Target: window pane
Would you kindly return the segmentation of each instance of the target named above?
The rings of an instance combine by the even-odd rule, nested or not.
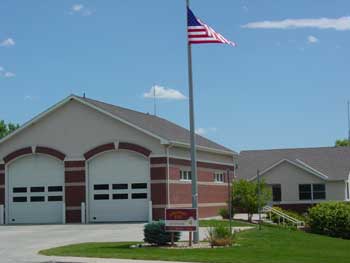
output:
[[[94,200],[108,200],[109,199],[109,195],[107,194],[95,194],[94,196]]]
[[[27,188],[25,187],[16,187],[14,188],[13,189],[13,193],[23,193],[27,192]]]
[[[48,192],[62,192],[63,188],[62,186],[49,186],[48,188]]]
[[[311,192],[307,193],[308,192],[300,192],[299,195],[299,199],[302,200],[311,200]]]
[[[133,193],[132,195],[132,199],[147,199],[147,193]]]
[[[113,184],[113,189],[116,190],[128,189],[128,184]]]
[[[13,202],[27,202],[27,197],[13,197]]]
[[[30,192],[44,192],[45,191],[45,187],[43,186],[39,186],[41,187],[32,187],[30,188]]]
[[[113,199],[128,199],[128,194],[113,194]]]
[[[147,189],[147,183],[135,183],[133,184],[132,185],[132,189]]]
[[[281,201],[281,185],[277,184],[279,185],[272,185],[272,189],[273,201],[277,202]]]
[[[96,184],[98,185],[94,185],[94,190],[108,190],[109,189],[109,185],[107,184]]]
[[[325,184],[315,184],[313,185],[313,189],[314,193],[316,190],[317,192],[321,191],[322,192],[323,191],[324,193],[325,189]]]
[[[31,198],[30,196],[30,201],[33,202],[44,202],[45,201],[45,197],[43,196],[32,196]]]
[[[48,196],[48,201],[63,201],[63,197],[61,196]]]
[[[302,184],[300,185],[299,186],[299,192],[311,192],[311,184]]]
[[[313,195],[313,199],[316,200],[322,200],[326,199],[326,193],[324,192],[314,192]]]

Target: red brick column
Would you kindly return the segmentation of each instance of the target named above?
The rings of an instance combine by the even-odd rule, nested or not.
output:
[[[3,205],[5,201],[5,166],[4,164],[0,164],[0,205]]]
[[[81,223],[81,203],[86,202],[85,174],[85,160],[79,160],[77,161],[65,161],[65,192],[66,214],[66,223]]]
[[[151,161],[151,192],[152,210],[153,220],[157,220],[165,218],[164,217],[165,209],[167,202],[167,189],[165,181],[166,181],[166,175],[167,171],[166,167],[158,167],[154,163],[152,166],[152,158]]]

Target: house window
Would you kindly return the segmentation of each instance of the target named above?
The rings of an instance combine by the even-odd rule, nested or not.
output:
[[[219,183],[223,183],[224,181],[224,173],[214,173],[214,182]]]
[[[350,184],[348,181],[346,184],[346,199],[349,200],[350,200]]]
[[[188,181],[192,180],[191,171],[180,170],[180,180],[187,181]]]
[[[276,184],[272,185],[272,193],[273,201],[276,202],[280,202],[281,200],[281,195],[282,197],[281,190],[281,185],[279,184]]]
[[[326,188],[325,184],[300,184],[299,187],[299,199],[302,200],[322,200],[326,199]]]
[[[300,184],[299,187],[299,200],[312,200],[312,189],[311,184]]]
[[[313,184],[313,200],[325,200],[326,198],[326,189],[325,184]]]

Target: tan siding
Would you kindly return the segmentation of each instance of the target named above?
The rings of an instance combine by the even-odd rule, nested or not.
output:
[[[156,154],[164,154],[164,147],[160,144],[159,140],[153,138],[135,129],[115,120],[108,116],[75,101],[71,101],[60,108],[48,115],[39,122],[24,130],[1,145],[0,146],[0,158],[13,151],[22,147],[36,145],[47,146],[61,151],[71,158],[80,157],[87,151],[96,146],[109,142],[117,140],[138,144],[149,149]]]
[[[345,187],[344,182],[328,182],[306,171],[287,162],[284,162],[279,165],[266,173],[262,176],[265,178],[267,184],[281,184],[282,194],[282,202],[308,202],[306,201],[299,201],[299,184],[305,184],[326,183],[326,196],[327,200],[344,200]]]

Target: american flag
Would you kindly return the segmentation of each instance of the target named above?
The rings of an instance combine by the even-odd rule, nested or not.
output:
[[[188,14],[188,40],[190,44],[198,44],[213,43],[217,43],[228,44],[232,46],[236,46],[238,45],[234,42],[228,40],[220,34],[216,32],[209,26],[202,22],[200,19],[196,18],[192,11],[188,8],[187,10]]]

